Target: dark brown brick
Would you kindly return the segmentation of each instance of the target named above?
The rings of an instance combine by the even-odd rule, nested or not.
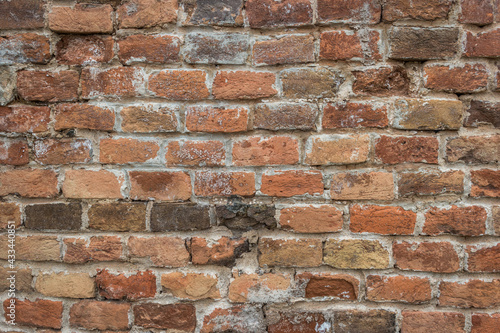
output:
[[[80,204],[74,203],[66,204],[60,203],[62,204],[43,204],[29,205],[25,207],[25,213],[26,217],[25,224],[26,228],[38,230],[80,230],[82,223],[82,208]]]
[[[451,138],[447,140],[446,149],[446,160],[449,162],[464,162],[468,164],[477,164],[498,163],[500,160],[500,135],[494,135],[492,136],[472,136]]]
[[[345,80],[339,71],[337,71],[324,67],[320,67],[318,68],[301,68],[285,70],[281,72],[281,78],[283,89],[283,95],[287,98],[326,98],[335,97],[341,85]]]
[[[166,304],[144,303],[139,305],[134,306],[133,311],[136,325],[146,328],[152,328],[174,330],[179,331],[194,332],[196,325],[196,308],[191,304]]]
[[[452,5],[452,0],[387,0],[384,5],[383,12],[383,20],[388,22],[405,19],[427,20],[444,19],[447,17]]]
[[[465,121],[465,126],[476,127],[482,124],[490,124],[496,128],[500,128],[500,102],[495,102],[476,100],[472,100],[470,103],[470,107],[466,110],[469,114]]]
[[[269,318],[276,318],[268,327],[267,333],[313,333],[318,332],[318,329],[330,326],[328,321],[322,313],[299,311],[290,311],[274,313],[276,311],[270,310],[272,311],[266,311],[266,316]]]
[[[355,80],[352,89],[355,94],[362,95],[388,96],[397,95],[407,95],[409,91],[409,78],[406,69],[400,66],[396,66],[392,67],[384,67],[369,69],[353,71],[353,73]]]
[[[197,25],[236,26],[243,26],[243,19],[242,10],[244,2],[243,0],[212,0],[208,1],[204,0],[180,0],[179,2],[186,14],[186,18],[183,22],[184,25]]]
[[[375,155],[383,163],[389,164],[406,163],[422,163],[437,164],[438,160],[439,140],[434,137],[399,137],[381,136],[375,143]]]
[[[286,26],[298,26],[311,24],[313,19],[313,11],[311,2],[307,0],[285,0],[278,2],[271,0],[247,0],[245,5],[246,13],[250,27],[253,28],[264,28]]]
[[[24,63],[30,63],[45,64],[50,61],[51,56],[50,49],[50,40],[45,36],[32,33],[26,33],[9,36],[0,37],[0,48],[3,52],[0,52],[0,65],[10,65]]]
[[[226,205],[216,207],[216,214],[219,224],[224,225],[230,229],[241,230],[247,230],[256,229],[264,227],[271,229],[275,228],[277,224],[275,217],[275,207],[270,205],[260,204],[247,204],[237,199],[230,199]]]
[[[111,203],[100,203],[94,204],[90,207],[88,212],[89,224],[89,228],[106,231],[145,231],[146,209],[146,203],[139,203],[113,202]]]
[[[375,24],[380,22],[381,10],[380,2],[376,0],[351,0],[347,1],[343,0],[318,0],[318,7],[317,9],[319,22],[326,23],[364,24]]]
[[[178,231],[201,230],[210,228],[209,206],[205,205],[189,204],[163,203],[154,203],[151,213],[151,231],[155,232],[170,231]]]
[[[421,172],[416,172],[414,173],[410,172],[399,174],[398,183],[399,194],[403,196],[416,195],[434,195],[454,193],[458,194],[464,192],[464,184],[463,186],[464,174],[462,171],[450,171],[442,172],[435,170],[424,170]]]
[[[315,130],[316,128],[317,106],[309,103],[272,103],[264,104],[265,103],[256,105],[254,112],[254,128],[270,130]]]
[[[18,92],[21,97],[29,101],[51,102],[68,101],[74,100],[78,98],[79,72],[72,70],[63,70],[58,72],[42,71],[22,71],[18,72],[17,83]]]
[[[334,326],[335,333],[349,333],[353,332],[360,333],[382,333],[395,332],[396,322],[396,314],[385,310],[372,310],[368,311],[352,310],[347,311],[339,311],[334,313]]]
[[[0,14],[2,18],[0,21],[0,29],[29,29],[44,28],[44,17],[45,11],[44,6],[47,2],[44,0],[25,0],[5,1],[0,1]]]
[[[184,60],[189,63],[196,64],[245,64],[247,57],[247,51],[249,44],[249,35],[233,33],[190,33],[185,36],[184,49]]]

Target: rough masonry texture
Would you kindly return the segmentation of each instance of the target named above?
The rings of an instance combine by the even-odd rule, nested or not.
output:
[[[0,0],[0,332],[35,332],[302,333],[499,333],[500,325],[500,0]],[[9,295],[8,227],[16,227],[16,295]],[[16,303],[15,326],[8,325],[11,301]]]

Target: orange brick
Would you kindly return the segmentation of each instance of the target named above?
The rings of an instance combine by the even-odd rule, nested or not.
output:
[[[39,163],[47,165],[56,164],[68,164],[85,163],[91,161],[92,144],[90,140],[82,139],[47,139],[43,140],[37,140],[34,144],[34,152],[35,158]]]
[[[324,188],[322,172],[318,171],[300,171],[278,171],[271,173],[266,173],[262,175],[262,179],[261,192],[266,195],[280,197],[289,197],[297,195],[319,195],[323,194]]]
[[[29,132],[33,133],[44,132],[48,130],[48,126],[50,119],[50,109],[47,107],[42,107],[23,105],[13,105],[15,106],[4,107],[0,107],[0,131],[5,132]]]
[[[134,200],[149,200],[152,198],[159,200],[171,201],[188,200],[191,196],[191,183],[190,176],[184,172],[157,172],[135,171],[129,171],[129,174],[131,186],[130,197]]]
[[[135,97],[140,95],[144,88],[144,73],[142,69],[130,67],[117,67],[113,68],[108,68],[104,69],[100,68],[83,68],[81,76],[81,84],[82,98],[87,99],[92,99],[98,97],[112,97],[116,98],[131,97]]]
[[[289,208],[281,209],[279,222],[282,229],[289,230],[300,233],[313,233],[336,232],[341,231],[343,223],[343,212],[335,207],[328,205],[314,206],[311,205],[307,206],[298,206]]]
[[[123,138],[100,139],[100,162],[103,163],[117,164],[134,163],[144,163],[155,159],[160,148],[157,142]]]
[[[28,144],[26,140],[4,139],[0,139],[0,165],[23,165],[29,163],[29,148]]]
[[[274,87],[276,80],[275,74],[270,72],[237,71],[219,71],[216,75],[213,84],[213,96],[217,99],[225,99],[229,100],[242,99],[256,99],[274,96],[278,92]]]
[[[23,170],[13,170],[0,172],[0,196],[5,196],[11,194],[16,194],[22,197],[43,198],[56,197],[59,193],[57,175],[53,170],[33,169],[25,169]]]
[[[346,30],[342,30],[340,31],[330,31],[322,32],[320,39],[320,56],[322,59],[335,60],[362,60],[367,59],[376,60],[380,60],[381,56],[379,52],[380,34],[377,30],[371,30],[363,32],[364,36],[360,37],[358,32]],[[368,42],[362,41],[366,45],[362,45],[361,38],[368,39]]]
[[[132,258],[149,258],[154,266],[165,267],[183,267],[187,265],[190,259],[190,255],[186,248],[185,240],[178,237],[165,237],[161,236],[148,238],[132,236],[128,241],[129,256]],[[168,252],[164,250],[168,248]]]
[[[61,6],[53,7],[52,8],[48,16],[49,28],[54,31],[64,33],[84,33],[88,34],[93,33],[111,33],[113,30],[113,22],[112,18],[113,8],[109,5],[77,4],[73,7],[65,7]]]
[[[396,262],[396,267],[405,270],[424,271],[446,273],[457,272],[460,268],[460,261],[457,253],[451,243],[445,242],[428,242],[414,243],[402,242],[402,243],[393,243],[393,255]]]
[[[471,272],[500,272],[500,244],[494,245],[493,246],[483,245],[471,245],[466,248],[468,260],[467,265],[467,270]]]
[[[430,280],[427,278],[404,276],[390,276],[370,275],[366,277],[367,299],[373,301],[391,301],[413,303],[420,303],[430,301],[432,297],[431,293],[432,293]]]
[[[174,100],[198,100],[207,98],[210,94],[206,85],[206,80],[207,72],[200,70],[164,70],[159,72],[151,74],[149,78],[148,89],[156,96]]]
[[[299,160],[299,149],[298,140],[294,138],[285,136],[278,136],[266,138],[258,137],[257,136],[246,139],[237,141],[233,143],[233,164],[239,166],[256,165],[254,166],[268,165],[296,164]]]
[[[110,171],[102,170],[97,171],[89,170],[67,170],[65,174],[65,179],[62,187],[63,193],[67,198],[83,198],[106,199],[118,199],[122,198],[121,189],[124,179],[122,175],[118,175]]]
[[[123,64],[129,64],[138,62],[157,63],[171,63],[179,61],[179,56],[181,41],[178,37],[165,35],[133,35],[122,38],[118,42],[119,49],[118,56],[120,60]]]
[[[401,207],[388,206],[362,205],[354,205],[350,207],[350,231],[356,233],[374,233],[386,235],[412,235],[414,231],[417,217],[416,213],[410,210],[406,210]]]
[[[64,70],[55,72],[45,71],[26,70],[17,72],[17,89],[20,96],[29,101],[51,102],[70,101],[78,99],[79,73],[73,70]]]
[[[115,120],[115,115],[112,110],[88,104],[59,104],[55,106],[55,130],[59,130],[75,128],[108,131],[113,131]]]
[[[394,198],[394,190],[393,177],[392,173],[382,172],[370,172],[368,173],[338,173],[333,175],[332,179],[330,192],[332,199],[339,200],[390,200]]]
[[[425,213],[425,223],[423,229],[423,233],[429,235],[434,235],[448,234],[464,236],[476,236],[483,235],[486,231],[486,224],[487,214],[485,208],[478,206],[470,206],[462,207],[452,206],[448,209],[440,209],[436,207],[433,207]]]
[[[229,133],[245,131],[247,130],[248,116],[248,109],[244,107],[231,108],[225,107],[197,106],[191,106],[187,108],[186,115],[186,129],[192,132],[229,132]]]
[[[168,144],[166,157],[167,165],[205,166],[224,166],[225,164],[226,154],[223,141],[204,141],[182,140],[180,141],[170,141]]]
[[[194,194],[200,196],[229,196],[234,195],[247,196],[251,196],[255,194],[255,174],[252,172],[217,172],[205,171],[207,172],[200,171],[195,173]]]
[[[368,135],[350,136],[335,136],[330,135],[326,136],[310,136],[306,144],[306,152],[305,163],[312,165],[350,164],[362,163],[367,161],[370,148],[370,138]]]

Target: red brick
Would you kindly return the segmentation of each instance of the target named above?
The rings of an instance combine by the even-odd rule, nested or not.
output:
[[[471,194],[469,194],[473,197],[500,197],[500,171],[496,170],[482,169],[480,170],[475,170],[471,171],[471,183],[472,181]]]
[[[360,205],[354,205],[350,207],[350,231],[356,233],[374,233],[386,235],[412,235],[414,231],[417,217],[416,213],[410,210],[406,210],[401,207],[390,206]]]
[[[402,242],[402,243],[393,243],[393,255],[396,263],[396,267],[403,270],[426,271],[431,272],[448,273],[457,272],[460,268],[460,260],[452,244],[447,242],[428,242],[414,243]]]
[[[177,130],[178,125],[177,112],[178,108],[166,106],[147,105],[145,106],[131,106],[123,108],[120,112],[120,115],[122,119],[121,126],[122,131],[127,132],[145,133],[162,132],[173,132]]]
[[[500,162],[500,135],[495,135],[493,136],[472,136],[448,138],[446,145],[446,160],[449,162],[456,162],[461,161],[470,164],[479,164],[496,163]]]
[[[247,139],[237,141],[233,143],[233,154],[232,159],[234,165],[241,166],[256,165],[254,166],[269,165],[274,165],[295,164],[299,162],[298,140],[292,137],[280,136],[266,138],[254,136]]]
[[[50,49],[50,40],[45,36],[32,33],[25,33],[10,36],[0,37],[0,47],[3,51],[0,55],[0,64],[5,65],[10,65],[18,63],[30,63],[45,64],[50,61],[51,56]]]
[[[255,174],[252,172],[214,172],[208,171],[204,172],[200,171],[195,173],[194,193],[198,196],[202,196],[206,197],[211,196],[230,196],[234,195],[245,196],[251,196],[255,194]]]
[[[237,132],[246,131],[248,124],[248,109],[245,107],[223,107],[201,106],[188,106],[186,112],[186,129],[192,132],[210,132],[208,133],[225,132],[232,133]]]
[[[252,60],[254,65],[274,65],[285,64],[308,63],[315,61],[315,55],[314,38],[310,35],[287,35],[276,39],[268,39],[255,42],[252,49]]]
[[[66,249],[63,260],[67,263],[76,264],[83,264],[87,262],[102,261],[120,261],[123,250],[123,246],[121,242],[121,238],[117,236],[92,236],[89,240],[82,238],[65,238],[64,242]]]
[[[67,170],[65,173],[65,179],[62,188],[63,193],[65,197],[70,198],[106,199],[118,199],[123,198],[121,190],[124,180],[123,176],[118,176],[114,173],[110,171],[104,170],[95,171],[91,170],[80,170]]]
[[[54,197],[59,194],[57,176],[55,172],[51,170],[35,169],[25,169],[21,170],[13,170],[0,172],[0,196],[5,196],[11,194],[16,194],[22,197],[39,198],[45,198]]]
[[[246,238],[237,238],[221,237],[216,240],[211,240],[207,241],[207,239],[199,237],[192,237],[189,245],[189,249],[191,253],[191,259],[193,264],[198,265],[215,265],[234,266],[236,259],[240,258],[242,254],[249,251],[249,245]]]
[[[98,270],[96,277],[96,283],[99,295],[105,299],[122,300],[120,299],[135,300],[142,298],[151,298],[155,296],[156,292],[156,277],[153,271],[138,271],[135,275],[125,274],[114,274],[105,269],[106,270]]]
[[[200,33],[195,32],[186,34],[183,51],[184,61],[191,64],[245,64],[248,57],[247,51],[249,47],[249,40],[248,35],[236,33]]]
[[[318,6],[317,10],[319,22],[326,23],[341,23],[352,24],[356,23],[375,24],[380,22],[381,13],[382,11],[379,2],[375,0],[353,0],[349,1],[339,0],[318,0]]]
[[[321,265],[323,253],[322,252],[323,245],[321,239],[282,239],[260,238],[258,247],[259,255],[259,263],[261,267],[266,265],[269,266],[296,267],[315,267]]]
[[[359,32],[348,30],[341,30],[339,31],[327,31],[321,33],[320,42],[320,58],[330,60],[380,60],[382,57],[379,52],[380,37],[380,33],[374,30],[364,31],[361,37]]]
[[[296,310],[294,311],[285,311],[277,313],[266,311],[266,315],[268,318],[272,318],[272,324],[268,325],[268,333],[314,333],[326,329],[326,332],[330,332],[331,325],[323,313],[300,310]]]
[[[55,122],[54,126],[55,130],[59,130],[75,128],[108,131],[113,131],[115,120],[115,113],[110,109],[88,104],[59,104],[55,106]]]
[[[313,11],[311,3],[306,0],[285,0],[280,2],[276,2],[272,0],[247,0],[245,8],[249,24],[251,28],[265,28],[285,26],[298,26],[311,24],[313,20]]]
[[[461,0],[460,5],[461,12],[458,20],[460,23],[473,24],[480,25],[481,26],[493,23],[494,21],[494,13],[493,2],[491,0]]]
[[[264,322],[265,322],[261,307],[259,307],[248,305],[238,305],[228,308],[216,308],[211,312],[204,316],[203,321],[203,325],[201,328],[200,333],[224,332],[230,331],[237,333],[264,332],[266,331]]]
[[[409,78],[405,68],[399,66],[387,67],[374,68],[352,71],[355,78],[352,88],[353,92],[358,95],[386,96],[401,95],[407,95],[409,91]]]
[[[323,177],[321,171],[312,171],[291,170],[289,171],[279,171],[264,173],[262,176],[261,192],[266,195],[280,197],[290,197],[298,195],[322,195],[324,190]]]
[[[500,304],[500,279],[495,279],[490,282],[476,279],[459,282],[448,282],[444,281],[439,284],[439,306],[449,306],[463,308],[484,308],[495,307]]]
[[[127,67],[117,67],[113,68],[104,69],[96,68],[85,68],[82,70],[81,79],[82,98],[87,99],[98,97],[135,97],[139,95],[143,89],[144,83],[144,73],[142,69]]]
[[[451,0],[389,0],[385,2],[383,10],[383,20],[391,22],[392,21],[408,19],[425,20],[446,19],[451,8],[452,2]]]
[[[390,200],[394,198],[394,186],[392,173],[384,172],[365,172],[361,173],[338,173],[333,175],[332,177],[330,193],[332,199],[339,200]]]
[[[263,103],[261,104],[257,104],[254,110],[254,117],[253,124],[254,128],[276,131],[281,130],[316,130],[316,121],[318,110],[317,106],[311,103]]]
[[[145,28],[157,26],[162,26],[168,23],[174,23],[177,18],[177,9],[178,5],[176,0],[126,0],[118,7],[117,12],[118,23],[120,28]]]
[[[500,56],[500,28],[492,29],[483,31],[476,34],[472,32],[468,31],[466,35],[464,54],[464,56],[469,57],[479,57],[496,58]]]
[[[440,209],[436,207],[433,207],[425,213],[425,223],[423,229],[423,234],[432,235],[450,234],[464,236],[476,236],[483,235],[486,231],[486,226],[487,212],[483,207],[477,206],[470,206],[462,207],[452,206],[448,209]]]
[[[7,229],[10,221],[14,222],[15,227],[18,228],[21,224],[21,213],[20,206],[16,203],[6,202],[2,202],[0,205],[0,229]]]
[[[281,209],[280,214],[279,222],[282,229],[289,230],[300,233],[313,233],[338,232],[342,230],[343,222],[343,212],[333,206],[328,205],[314,206],[310,205],[308,206],[298,206],[289,208]]]
[[[86,36],[70,35],[64,35],[56,46],[56,58],[58,63],[66,65],[87,65],[110,62],[114,55],[114,42],[111,36],[90,35]]]
[[[226,99],[230,100],[239,99],[256,99],[274,96],[279,92],[275,88],[276,78],[274,73],[268,72],[238,71],[218,71],[214,79],[212,91],[215,99]]]
[[[366,279],[366,284],[367,292],[366,296],[369,301],[391,301],[413,303],[420,303],[430,301],[432,296],[431,284],[429,278],[425,278],[405,276],[391,276],[369,275]]]
[[[463,313],[447,312],[435,312],[405,311],[401,314],[403,315],[402,328],[402,332],[415,333],[432,333],[436,332],[465,333],[465,317]]]
[[[424,170],[421,172],[408,172],[399,174],[398,181],[398,188],[400,196],[421,195],[435,195],[455,193],[463,193],[464,189],[464,173],[461,171],[455,170],[443,172],[436,170]]]
[[[29,149],[28,144],[26,140],[6,139],[0,139],[0,165],[24,165],[29,163]]]
[[[422,163],[437,164],[438,162],[439,148],[439,142],[437,138],[433,137],[392,137],[383,135],[375,141],[375,155],[381,162],[387,164],[410,163]]]
[[[43,140],[38,140],[34,142],[34,155],[37,162],[47,165],[56,164],[64,164],[85,163],[91,160],[92,145],[90,140],[82,139],[45,139]]]
[[[135,163],[144,163],[155,159],[160,148],[157,142],[151,141],[147,141],[125,138],[108,138],[100,140],[100,157],[99,161],[102,163],[118,164]]]
[[[387,107],[363,103],[351,102],[339,102],[337,103],[329,103],[324,106],[323,111],[322,125],[323,129],[348,128],[370,127],[379,128],[383,128],[387,127],[388,123]]]
[[[477,127],[483,124],[490,124],[496,128],[500,128],[500,103],[496,102],[485,101],[479,100],[471,100],[470,106],[467,110],[468,114],[469,114],[465,121],[465,126],[472,127]],[[500,71],[499,73],[499,78],[500,80]],[[500,81],[498,79],[499,85]]]
[[[3,18],[0,22],[0,29],[29,29],[44,28],[45,0],[17,0],[15,1],[4,1],[0,2],[0,12]]]
[[[167,329],[168,331],[185,332],[194,332],[196,325],[196,310],[193,304],[166,304],[145,303],[134,306],[133,310],[135,319],[134,324],[145,328]]]
[[[128,253],[131,258],[148,258],[154,266],[165,267],[185,267],[190,260],[190,255],[186,248],[185,240],[178,237],[163,237],[161,236],[148,238],[132,236],[128,241]]]
[[[468,257],[467,270],[470,272],[500,272],[500,244],[491,246],[483,245],[471,245],[466,248]]]
[[[206,85],[206,79],[207,73],[202,70],[163,70],[163,71],[151,74],[149,78],[148,89],[156,96],[174,100],[198,100],[207,98],[210,94]]]
[[[62,33],[78,33],[82,34],[101,33],[111,33],[113,30],[113,22],[112,18],[113,8],[109,5],[76,4],[74,7],[52,7],[51,11],[48,16],[49,28],[54,31]]]
[[[350,136],[346,135],[323,135],[321,136],[310,136],[306,143],[306,154],[304,164],[315,165],[350,164],[359,164],[367,161],[370,148],[370,137],[367,135]]]
[[[500,326],[500,313],[487,314],[485,313],[472,313],[472,324],[471,333],[488,333],[495,332]]]
[[[5,132],[27,132],[36,133],[48,131],[48,125],[50,121],[50,109],[47,107],[43,107],[23,105],[15,105],[7,107],[0,107],[0,131]]]
[[[79,74],[77,71],[69,70],[62,70],[57,72],[41,71],[22,71],[18,72],[17,81],[17,87],[19,95],[24,99],[31,101],[51,102],[68,101],[74,100],[78,98]]]
[[[84,300],[76,303],[71,306],[69,316],[70,316],[69,321],[71,327],[79,327],[90,330],[127,330],[129,327],[128,313],[131,306],[127,303],[106,302],[102,301]]]
[[[476,64],[465,64],[460,66],[440,65],[429,65],[424,67],[424,73],[425,87],[429,89],[454,93],[472,93],[486,90],[488,82],[489,73],[484,65]]]
[[[296,275],[296,279],[299,285],[304,285],[306,298],[323,297],[331,298],[332,297],[344,300],[358,300],[359,280],[352,276],[344,274],[314,273],[303,273]]]
[[[12,319],[9,316],[10,311],[7,307],[11,305],[11,300],[14,300],[15,308],[15,318],[14,318],[15,325],[19,325],[43,328],[61,329],[62,325],[62,321],[63,303],[59,301],[55,301],[40,299],[36,299],[35,301],[15,299],[7,299],[3,302],[3,306],[5,313],[5,319],[8,321]]]
[[[192,166],[224,166],[226,157],[224,143],[220,141],[205,141],[183,140],[178,141],[171,141],[168,143],[166,156],[167,166],[177,165]]]
[[[124,64],[129,64],[137,62],[158,63],[171,63],[179,61],[179,56],[181,41],[178,37],[166,35],[133,35],[122,38],[118,42],[119,49],[118,54],[119,60]]]
[[[169,201],[188,200],[191,196],[191,183],[190,176],[184,172],[157,172],[135,171],[129,171],[130,182],[131,184],[130,197],[134,200],[148,200],[152,198],[159,200]]]

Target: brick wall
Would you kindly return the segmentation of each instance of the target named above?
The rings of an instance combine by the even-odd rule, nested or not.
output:
[[[272,333],[499,332],[500,322],[500,93],[500,2],[489,0],[178,0],[0,0],[0,228],[0,284],[3,306],[0,331],[38,332],[133,331]],[[8,221],[16,221],[16,328],[8,326],[8,280]]]

